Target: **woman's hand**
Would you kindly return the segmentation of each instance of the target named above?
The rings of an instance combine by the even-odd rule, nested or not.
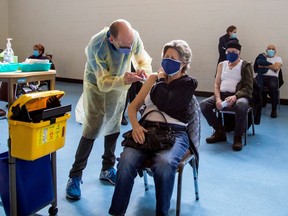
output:
[[[133,138],[135,142],[140,144],[144,144],[145,140],[145,133],[146,133],[149,131],[147,130],[143,127],[140,125],[135,128],[133,128],[132,133]]]

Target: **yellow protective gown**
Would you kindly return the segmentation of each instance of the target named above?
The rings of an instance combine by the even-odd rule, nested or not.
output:
[[[83,94],[83,101],[85,116],[83,127],[83,137],[90,139],[94,139],[100,136],[101,132],[103,136],[119,132],[120,132],[120,125],[126,99],[127,91],[131,85],[125,85],[123,77],[125,72],[131,71],[131,61],[136,69],[145,70],[148,75],[152,72],[151,63],[152,60],[148,54],[144,49],[143,43],[137,31],[134,30],[134,40],[130,54],[121,54],[109,41],[109,28],[107,27],[100,32],[92,37],[85,50],[87,58],[84,75]]]

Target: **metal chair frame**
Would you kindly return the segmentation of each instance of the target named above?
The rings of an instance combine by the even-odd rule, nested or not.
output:
[[[192,154],[190,150],[187,150],[187,151],[178,166],[177,173],[178,171],[177,191],[176,210],[176,216],[180,216],[181,202],[182,182],[182,175],[186,164],[191,163],[191,165],[193,169],[194,182],[195,196],[196,201],[199,200],[199,195],[198,178],[198,174],[195,155]],[[139,172],[139,171],[143,173],[145,191],[149,190],[148,183],[148,175],[153,176],[153,173],[152,173],[150,168],[152,164],[152,160],[148,160],[143,164],[143,168],[137,171]],[[140,176],[142,176],[141,173]]]
[[[252,135],[255,135],[255,129],[254,120],[254,116],[253,107],[250,106],[247,111],[246,120],[245,130],[244,141],[244,145],[248,144],[247,143],[247,133],[249,132],[248,128],[248,124],[249,114],[251,111],[252,122],[251,127],[252,125]],[[233,109],[229,108],[225,108],[222,110],[217,111],[220,113],[222,121],[222,125],[224,126],[224,114],[234,114],[235,116],[235,111]]]

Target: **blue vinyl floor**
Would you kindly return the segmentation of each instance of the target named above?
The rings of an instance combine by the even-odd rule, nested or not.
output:
[[[270,119],[271,103],[262,110],[261,124],[255,127],[256,135],[247,137],[247,144],[240,153],[232,151],[233,133],[229,133],[227,142],[206,145],[205,138],[213,132],[202,116],[202,125],[200,155],[199,180],[200,201],[195,201],[192,170],[189,165],[184,169],[182,195],[181,216],[288,216],[288,129],[287,125],[288,115],[288,106],[282,105],[278,113],[278,118]],[[81,134],[81,125],[75,121],[74,109],[82,90],[82,85],[60,82],[56,82],[56,89],[65,91],[65,95],[62,100],[62,105],[72,104],[71,118],[67,122],[67,130],[65,146],[57,151],[58,216],[106,216],[109,208],[114,186],[99,181],[99,175],[101,167],[101,158],[103,151],[103,136],[96,140],[93,149],[83,176],[82,197],[79,201],[68,201],[65,196],[65,189],[69,171],[73,162],[75,153]],[[155,193],[153,179],[149,177],[149,190],[145,192],[142,178],[136,177],[134,186],[126,216],[153,216],[155,208]],[[0,153],[7,151],[8,125],[7,120],[0,120]],[[170,216],[175,215],[176,187],[171,201]],[[39,211],[36,215],[48,215],[49,205]],[[118,157],[122,149],[119,138],[116,153]],[[121,127],[121,132],[125,132],[131,128],[130,124]],[[5,214],[0,200],[0,216]],[[0,102],[0,108],[7,110],[4,102]]]

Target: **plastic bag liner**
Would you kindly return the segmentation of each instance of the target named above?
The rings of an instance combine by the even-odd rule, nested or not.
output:
[[[84,123],[85,115],[83,101],[83,93],[82,93],[79,99],[75,108],[75,114],[76,122],[77,122],[81,124],[83,124]]]
[[[35,213],[50,204],[54,199],[54,194],[52,176],[52,171],[50,155],[48,155],[33,161],[28,161],[16,159],[16,180],[17,202],[17,216],[27,216]],[[7,216],[10,215],[10,210],[9,179],[8,156],[8,152],[0,153],[0,193],[4,209]]]

